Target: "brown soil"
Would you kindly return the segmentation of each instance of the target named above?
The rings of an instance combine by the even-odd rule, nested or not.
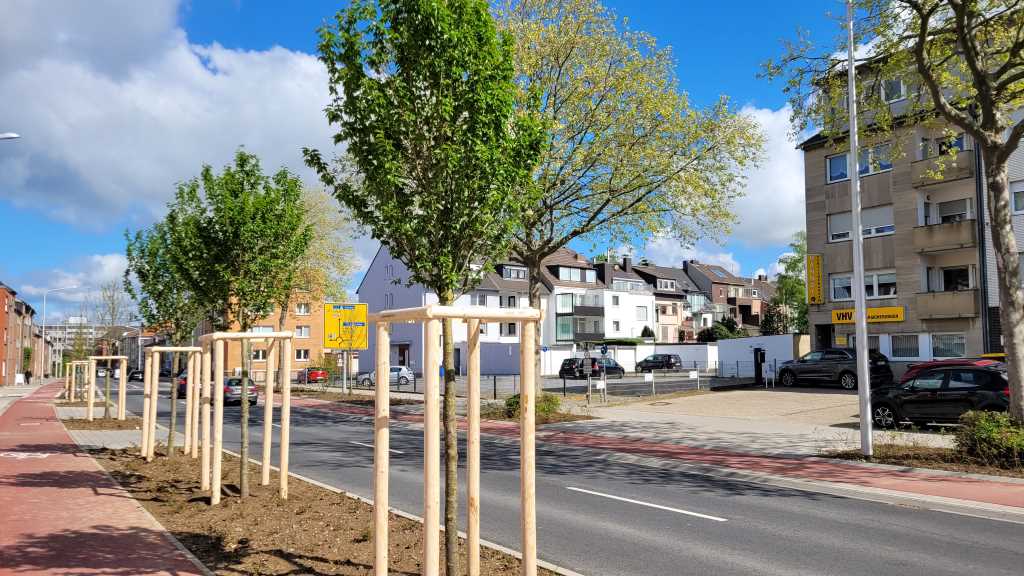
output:
[[[374,396],[370,395],[350,394],[344,394],[336,392],[327,392],[319,390],[294,390],[290,393],[294,396],[318,399],[362,406],[368,406],[372,407],[374,404]],[[423,404],[421,400],[408,399],[402,398],[390,398],[390,406]]]
[[[84,401],[76,401],[74,402],[60,401],[59,400],[55,402],[55,407],[87,407],[87,403]],[[93,402],[94,411],[95,409],[102,410],[104,405],[102,400],[98,400]],[[113,407],[114,403],[111,403],[112,408]]]
[[[574,414],[563,412],[557,412],[548,414],[537,414],[535,424],[538,425],[596,419],[591,415]],[[519,421],[519,417],[507,414],[503,405],[491,404],[493,405],[481,407],[481,419],[504,421]]]
[[[871,461],[877,463],[920,468],[929,468],[950,471],[1024,478],[1024,468],[1014,468],[1010,469],[994,466],[965,457],[952,448],[942,448],[888,444],[875,444],[874,455]],[[823,455],[828,457],[851,460],[865,461],[865,457],[857,450],[830,451]]]
[[[362,575],[373,573],[372,507],[358,500],[294,479],[290,480],[288,501],[277,496],[277,475],[273,473],[270,487],[260,487],[258,466],[251,466],[252,496],[243,502],[237,497],[238,459],[225,456],[223,470],[227,495],[217,507],[208,506],[208,496],[200,490],[198,461],[183,457],[158,459],[148,464],[131,452],[106,450],[93,453],[99,462],[176,537],[212,571],[221,575],[260,574]],[[421,523],[391,514],[389,539],[391,574],[421,574]],[[481,553],[481,574],[513,576],[519,573],[520,561],[502,553],[484,548]],[[442,537],[440,558],[444,558]],[[540,570],[540,574],[551,575],[548,571]],[[460,566],[465,569],[465,555]]]
[[[67,430],[140,430],[142,423],[141,418],[128,418],[122,421],[115,418],[105,419],[96,416],[92,422],[84,418],[74,418],[61,420]]]

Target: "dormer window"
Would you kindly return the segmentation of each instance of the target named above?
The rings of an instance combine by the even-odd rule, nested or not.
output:
[[[502,273],[503,278],[514,280],[527,280],[527,270],[525,267],[513,266],[506,266],[503,266]]]
[[[882,81],[881,93],[883,101],[887,103],[892,103],[906,98],[906,89],[902,80],[898,78],[894,79],[888,79]]]
[[[657,279],[657,287],[659,290],[670,291],[676,291],[676,284],[675,280],[665,279]]]
[[[560,266],[558,270],[558,276],[560,280],[567,281],[577,282],[596,283],[596,271],[592,269],[584,269],[572,267]]]

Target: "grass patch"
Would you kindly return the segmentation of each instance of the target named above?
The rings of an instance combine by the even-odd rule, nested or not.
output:
[[[538,398],[535,407],[535,421],[536,425],[594,419],[591,415],[573,414],[561,410],[561,401],[558,395],[543,392]],[[504,404],[491,402],[483,404],[481,408],[481,418],[492,420],[519,421],[520,416],[519,403],[519,394],[505,400]]]

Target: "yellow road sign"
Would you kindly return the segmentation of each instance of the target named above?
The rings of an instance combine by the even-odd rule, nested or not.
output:
[[[324,347],[329,349],[346,350],[366,350],[368,345],[367,305],[359,303],[332,303],[325,303],[324,322]]]
[[[807,254],[806,259],[806,276],[807,300],[808,304],[824,304],[824,288],[822,264],[822,254]]]

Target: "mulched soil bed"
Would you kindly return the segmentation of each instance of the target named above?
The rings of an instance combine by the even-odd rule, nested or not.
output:
[[[315,390],[297,390],[293,389],[290,395],[301,397],[318,399],[362,406],[368,406],[372,407],[374,404],[374,396],[370,395],[350,394],[344,394],[337,392],[330,392]],[[411,405],[423,404],[423,401],[419,400],[400,398],[390,398],[390,406]]]
[[[558,412],[549,414],[537,414],[534,424],[538,425],[596,419],[593,416],[580,414],[573,414],[565,412]],[[519,416],[509,416],[506,412],[504,406],[499,404],[491,404],[493,405],[481,407],[481,418],[488,420],[506,421],[519,422]]]
[[[208,495],[199,489],[199,461],[179,456],[173,459],[160,457],[148,464],[134,453],[124,450],[103,450],[92,453],[103,467],[214,573],[225,575],[250,574],[276,575],[295,574],[325,574],[360,575],[373,573],[372,507],[362,502],[293,478],[289,484],[289,500],[281,500],[277,494],[277,475],[273,473],[270,487],[259,486],[259,468],[254,465],[250,467],[252,495],[244,502],[237,497],[238,459],[225,455],[223,467],[226,495],[218,506],[208,506]],[[389,543],[391,574],[421,574],[421,524],[391,514]],[[514,576],[519,573],[520,561],[508,555],[484,548],[481,554],[481,574]],[[444,575],[442,536],[441,556]],[[460,568],[465,569],[465,555]]]
[[[922,468],[928,468],[960,472],[1024,478],[1024,468],[1007,469],[989,465],[966,458],[954,449],[890,444],[875,444],[874,455],[871,461],[875,463]],[[827,457],[851,460],[866,461],[860,450],[844,450],[824,453]]]
[[[84,401],[80,401],[70,402],[57,400],[54,405],[57,407],[87,407],[87,403]],[[103,410],[103,404],[102,400],[98,400],[93,402],[93,406],[94,410]],[[112,408],[114,403],[111,403]]]
[[[73,418],[61,420],[67,430],[140,430],[142,423],[141,418],[128,418],[122,421],[115,418],[105,419],[96,416],[92,422],[84,418]]]

